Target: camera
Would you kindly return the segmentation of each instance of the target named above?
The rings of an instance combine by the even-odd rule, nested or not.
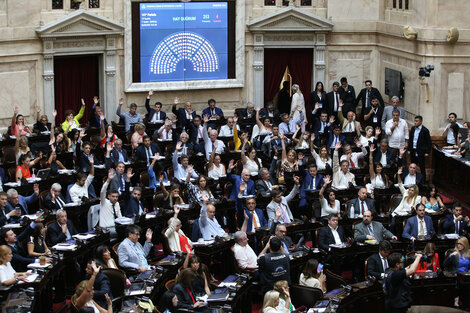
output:
[[[434,66],[432,65],[427,65],[424,67],[420,67],[419,70],[419,76],[420,78],[425,77],[430,77],[430,73],[434,70]]]

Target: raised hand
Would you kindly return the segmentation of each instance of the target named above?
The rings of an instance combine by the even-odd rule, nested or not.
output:
[[[246,189],[246,185],[245,182],[242,182],[240,185],[239,190],[240,188],[240,193],[244,193]]]
[[[379,136],[381,133],[381,131],[380,127],[376,127],[375,132],[376,136]]]
[[[176,97],[174,99],[174,105],[177,105],[179,103],[179,99],[180,98]]]
[[[95,106],[98,105],[99,101],[99,97],[98,96],[94,96],[93,99],[94,104]]]
[[[94,158],[93,154],[90,154],[88,157],[90,164],[93,164],[94,162]]]
[[[149,90],[148,95],[150,98],[154,93],[154,91],[153,90]]]
[[[122,106],[124,103],[124,99],[122,98],[120,98],[119,102],[119,106]]]
[[[37,183],[33,185],[33,191],[35,195],[39,195],[39,186]]]
[[[215,141],[214,142],[214,150],[218,150],[217,149],[219,145],[218,140],[217,140]]]
[[[320,108],[318,101],[316,104],[315,102],[315,106],[314,109],[317,110]]]
[[[101,266],[99,267],[97,267],[95,261],[92,261],[91,264],[91,266],[93,270],[93,274],[96,275],[97,275],[101,268]]]
[[[282,212],[280,206],[276,208],[276,210],[275,217],[277,221],[282,215]]]
[[[229,170],[232,170],[235,166],[234,160],[232,160],[234,159],[230,160],[228,167]]]
[[[302,108],[299,104],[296,109],[298,110],[296,111],[302,112]]]
[[[83,98],[81,98],[81,102],[82,106],[85,106],[85,102]]]
[[[176,146],[176,150],[178,150],[176,151],[181,150],[182,146],[182,142],[180,141],[179,140]]]
[[[326,175],[323,179],[324,183],[325,186],[330,184],[331,182],[331,177],[330,175]]]
[[[108,142],[106,145],[106,150],[108,155],[113,149],[113,148],[112,144]]]
[[[298,176],[294,176],[293,179],[295,184],[298,185],[300,182],[300,177]]]
[[[371,156],[373,152],[376,151],[375,146],[373,143],[372,146],[371,144],[369,148],[370,150],[370,151]]]
[[[176,217],[179,213],[181,209],[179,206],[175,205],[173,209],[174,209],[174,214]]]
[[[401,176],[403,173],[403,167],[399,167],[397,173],[397,174]]]
[[[300,125],[298,124],[295,125],[297,131],[298,130],[300,129]]]
[[[57,110],[54,109],[52,113],[54,119],[57,115]]]
[[[315,135],[313,132],[310,137],[311,141],[313,142],[315,139]]]
[[[209,120],[209,115],[205,114],[203,118],[204,120],[205,125]]]
[[[100,116],[99,115],[101,121],[104,121],[105,117],[103,113],[101,113]]]
[[[342,146],[341,141],[338,141],[335,146],[335,151],[338,151],[341,147]]]
[[[36,112],[39,113],[41,112],[41,108],[39,106],[35,106]]]
[[[304,158],[304,154],[301,152],[299,152],[298,155],[298,160],[303,160]]]
[[[85,133],[85,129],[81,129],[80,132],[79,136],[80,138],[80,139],[84,137],[86,134]]]
[[[400,147],[399,150],[400,156],[403,156],[406,151],[406,148],[404,147]]]
[[[110,180],[110,181],[116,176],[115,171],[114,169],[109,169],[108,174],[108,180]]]
[[[126,174],[128,179],[132,178],[135,174],[136,173],[133,173],[132,169],[130,166],[127,170],[127,173]]]
[[[15,106],[14,109],[14,114],[17,115],[19,111],[19,110],[18,106]]]
[[[329,119],[329,124],[333,124],[335,121],[335,116],[333,115],[331,115]]]
[[[56,152],[56,148],[55,145],[52,144],[51,146],[50,144],[52,152]]]
[[[342,99],[339,99],[339,106],[342,107],[343,107],[344,104]]]
[[[146,238],[149,243],[152,239],[153,232],[149,227],[146,232]]]
[[[355,143],[357,147],[361,147],[362,145],[358,139],[356,137],[354,140],[354,144]]]
[[[235,124],[238,122],[238,116],[235,114],[234,113],[233,120]]]
[[[194,171],[194,169],[192,165],[188,165],[188,173],[192,174]]]

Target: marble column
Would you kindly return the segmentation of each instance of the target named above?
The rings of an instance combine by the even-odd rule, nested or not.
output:
[[[44,98],[44,114],[49,115],[47,116],[52,116],[52,113],[55,108],[54,79],[54,54],[46,54],[42,57],[44,58],[43,67],[43,76]]]
[[[254,34],[254,46],[253,69],[254,69],[253,74],[254,75],[253,80],[253,98],[255,105],[255,107],[258,106],[264,107],[264,51],[263,34]]]
[[[316,41],[314,51],[315,60],[314,61],[314,69],[316,77],[315,82],[320,81],[324,83],[325,85],[325,67],[326,69],[325,58],[326,43],[325,39],[326,35],[322,33],[318,33],[317,35],[316,33]]]
[[[103,93],[104,97],[104,110],[106,117],[108,121],[114,120],[115,116],[115,113],[118,101],[116,99],[116,67],[115,63],[116,55],[115,38],[111,37],[106,37],[106,50],[104,55],[105,65],[105,73],[104,77],[105,81],[104,87],[105,89]]]

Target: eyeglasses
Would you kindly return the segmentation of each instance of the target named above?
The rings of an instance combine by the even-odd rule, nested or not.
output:
[[[140,233],[138,232],[134,233],[132,234],[139,237],[140,237]]]
[[[42,119],[41,122],[48,122],[48,120],[44,119]]]
[[[286,233],[288,231],[284,230],[279,230],[280,233]]]

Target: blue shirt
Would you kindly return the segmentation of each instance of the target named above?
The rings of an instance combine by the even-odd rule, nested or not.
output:
[[[121,106],[118,106],[116,113],[119,116],[124,119],[125,125],[125,129],[127,133],[130,129],[130,124],[140,123],[144,122],[143,121],[139,113],[136,112],[135,115],[130,114],[130,112],[121,113]]]
[[[287,134],[292,133],[294,133],[296,130],[296,124],[300,124],[304,119],[304,116],[302,112],[301,112],[298,119],[294,120],[290,119],[288,123],[282,122],[279,126],[279,133]]]
[[[413,149],[417,150],[416,149],[417,147],[417,143],[418,139],[422,126],[421,124],[420,126],[415,128],[413,140]]]

